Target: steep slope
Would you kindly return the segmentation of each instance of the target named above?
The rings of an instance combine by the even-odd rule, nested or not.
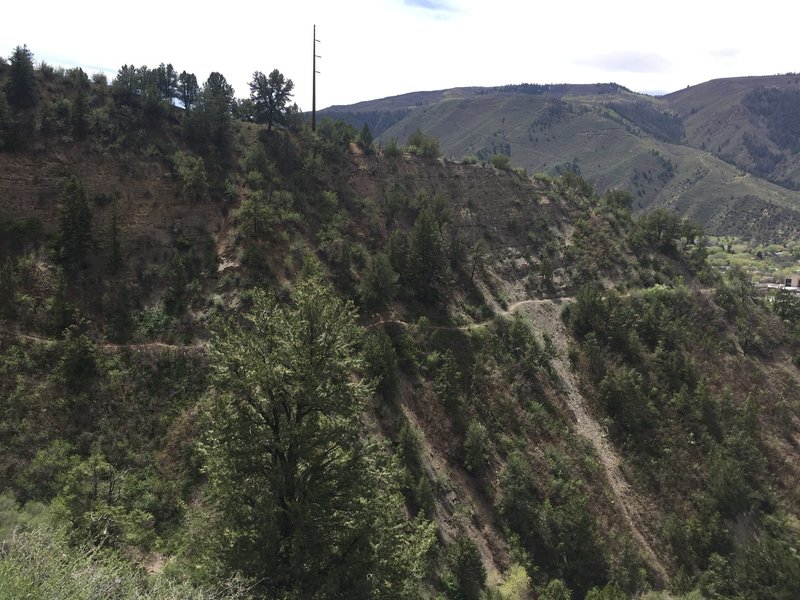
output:
[[[1,155],[0,228],[0,486],[3,532],[45,514],[62,524],[73,548],[100,542],[116,560],[164,566],[164,576],[205,583],[241,573],[254,586],[265,567],[309,575],[279,580],[274,589],[311,589],[317,576],[329,586],[307,596],[338,597],[342,589],[370,590],[351,597],[477,597],[487,586],[501,594],[534,597],[553,587],[576,599],[596,593],[638,595],[649,589],[762,598],[766,588],[789,597],[800,581],[792,552],[798,538],[800,389],[796,364],[798,308],[785,298],[772,313],[737,272],[725,279],[710,272],[695,232],[669,211],[633,218],[634,196],[619,191],[600,195],[571,169],[554,178],[409,155],[365,154],[354,142],[357,132],[341,123],[273,129],[229,121],[227,150],[192,142],[186,122],[194,116],[166,106],[146,119],[144,107],[102,104],[98,87],[98,109],[107,120],[79,143],[37,130],[29,146]],[[330,423],[343,416],[324,404],[296,419],[289,439],[304,442],[316,434],[333,435],[299,462],[298,519],[330,507],[343,528],[362,531],[342,553],[334,530],[324,540],[292,531],[288,519],[263,532],[278,511],[255,511],[286,478],[255,485],[284,449],[264,443],[283,434],[275,414],[298,415],[305,406],[288,402],[300,379],[313,382],[309,394],[324,399],[327,380],[301,368],[322,356],[343,323],[349,333],[354,373],[325,365],[340,384],[376,382],[365,411],[344,423],[349,444],[365,452],[340,455]],[[308,479],[353,491],[362,476],[376,477],[368,493],[343,499],[344,513],[324,503],[336,494],[306,494]],[[567,121],[587,118],[598,98],[625,99],[629,92],[612,86],[580,90],[588,111],[563,109]],[[211,455],[229,440],[250,444],[237,466],[225,474]],[[334,306],[343,319],[300,329],[306,314]],[[325,542],[338,571],[292,557],[316,555]],[[323,345],[282,357],[276,350],[309,338]],[[503,91],[474,98],[514,108],[518,99]],[[549,91],[543,107],[571,101],[566,88]],[[296,290],[310,290],[325,301],[296,303]],[[650,115],[648,127],[668,136],[669,126]],[[344,458],[363,469],[327,471]],[[83,243],[81,260],[69,260],[76,241]],[[254,379],[259,384],[242,392],[239,379]],[[239,398],[255,410],[234,411]],[[650,152],[653,169],[666,159]],[[350,509],[370,521],[348,518]]]
[[[754,124],[765,119],[751,114],[737,101],[757,87],[755,83],[728,97],[726,86],[698,86],[660,99],[636,94],[614,84],[591,86],[507,86],[503,88],[464,88],[402,96],[331,109],[331,114],[360,127],[366,122],[383,143],[392,138],[404,141],[416,128],[439,139],[443,153],[456,158],[473,156],[486,162],[498,153],[510,156],[512,165],[534,172],[557,174],[567,169],[577,171],[601,192],[619,187],[635,192],[637,209],[666,205],[694,218],[711,234],[737,234],[764,240],[795,236],[798,229],[797,209],[800,203],[798,192],[763,180],[759,175],[784,184],[785,176],[753,170],[753,162],[739,159],[757,144],[765,143],[766,126]],[[698,131],[711,129],[727,141],[702,143]],[[784,161],[786,174],[794,171],[789,157]],[[708,98],[699,110],[699,98]],[[754,174],[744,178],[742,169]]]
[[[797,137],[797,103],[800,92],[800,77],[794,74],[719,79],[678,91],[663,97],[668,106],[681,115],[685,129],[685,143],[695,148],[705,150],[742,169],[791,189],[800,188],[800,164],[797,158],[798,148],[793,140]]]

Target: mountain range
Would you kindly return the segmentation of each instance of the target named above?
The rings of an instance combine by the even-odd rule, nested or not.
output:
[[[711,234],[735,234],[762,241],[796,236],[800,219],[800,76],[793,74],[717,79],[660,97],[636,93],[618,84],[558,85],[521,84],[496,87],[469,87],[414,93],[325,109],[320,114],[343,120],[360,129],[366,123],[379,144],[394,138],[401,142],[418,129],[439,139],[443,153],[457,160],[468,156],[487,162],[496,154],[506,154],[513,166],[554,175],[572,169],[593,184],[600,193],[613,188],[629,189],[635,196],[635,209],[642,210],[655,206],[669,207],[698,221]]]

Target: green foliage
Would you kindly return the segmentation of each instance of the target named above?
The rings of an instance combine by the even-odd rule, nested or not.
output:
[[[523,546],[531,555],[535,564],[552,577],[561,578],[580,595],[592,586],[605,578],[605,567],[599,546],[593,517],[587,510],[588,499],[581,492],[577,482],[556,476],[552,477],[545,491],[538,488],[527,457],[518,452],[513,452],[500,475],[500,491],[499,511],[507,527],[518,536]]]
[[[388,142],[383,146],[382,151],[383,155],[388,158],[394,159],[402,156],[402,149],[398,143],[397,138],[390,138]]]
[[[657,138],[670,143],[676,144],[680,143],[684,133],[683,121],[679,116],[655,107],[652,103],[644,101],[626,102],[609,103],[608,106],[621,116]]]
[[[85,259],[91,243],[92,217],[92,212],[84,185],[75,175],[69,175],[62,184],[62,196],[63,200],[59,212],[59,230],[58,234],[59,258],[67,271],[73,272],[85,266]]]
[[[243,323],[222,323],[210,347],[215,382],[206,410],[204,444],[210,496],[220,515],[212,541],[224,569],[245,574],[266,594],[328,597],[382,595],[384,589],[413,590],[424,569],[419,565],[431,540],[429,527],[420,524],[419,537],[405,533],[390,470],[380,462],[381,451],[372,447],[359,433],[359,417],[372,388],[352,375],[363,368],[363,357],[357,349],[361,335],[355,324],[355,310],[340,300],[315,274],[296,283],[288,305],[279,304],[259,291],[253,294],[252,307],[243,317]],[[408,552],[416,553],[415,560],[409,561]]]
[[[90,387],[98,373],[96,351],[95,345],[85,334],[81,333],[78,327],[73,325],[68,328],[65,332],[62,354],[59,362],[58,369],[60,376],[67,388],[73,391],[84,391]]]
[[[782,319],[793,324],[800,322],[800,297],[788,290],[780,289],[773,296],[771,305],[773,312]]]
[[[392,399],[395,395],[398,383],[398,359],[392,340],[382,328],[377,328],[372,330],[365,340],[365,358],[369,374],[377,380],[376,389],[385,399]]]
[[[121,600],[175,600],[186,598],[201,600],[232,600],[249,598],[246,588],[239,581],[231,580],[204,587],[171,579],[164,575],[147,575],[143,569],[116,552],[83,544],[77,545],[69,544],[62,531],[42,526],[17,534],[5,544],[0,553],[0,598],[24,598],[32,600],[90,600],[100,598],[115,598]]]
[[[471,420],[468,425],[464,441],[464,467],[471,473],[480,473],[484,468],[488,460],[488,435],[484,426],[479,422],[475,420]]]
[[[470,538],[462,535],[447,549],[447,560],[453,584],[450,596],[455,600],[478,600],[485,585],[486,579],[486,571],[483,565],[478,548]]]
[[[417,129],[408,138],[406,144],[407,151],[420,157],[429,159],[438,158],[440,154],[439,142],[437,138],[423,134],[421,130]]]
[[[511,171],[511,166],[510,157],[505,154],[496,154],[491,157],[490,163],[494,168],[505,171]]]
[[[373,151],[373,136],[371,131],[367,123],[365,123],[358,135],[357,139],[357,143],[359,147],[363,150],[365,154],[371,154]]]
[[[374,310],[381,310],[387,307],[394,299],[397,294],[399,277],[393,267],[387,254],[379,253],[369,258],[359,286],[359,294],[363,307]]]
[[[256,122],[267,123],[268,130],[272,129],[273,123],[280,121],[285,111],[286,105],[294,88],[294,82],[290,79],[286,79],[276,68],[267,76],[259,71],[254,72],[250,85],[250,95],[254,106]]]
[[[585,596],[585,600],[626,600],[630,597],[621,591],[616,583],[612,582],[601,588],[597,587],[591,589]]]
[[[649,211],[638,218],[636,224],[646,244],[658,251],[669,254],[676,251],[676,241],[681,237],[681,219],[677,214],[667,209],[658,207]]]
[[[508,570],[504,575],[504,581],[498,589],[501,600],[525,600],[531,596],[531,579],[523,566],[515,563]],[[539,600],[547,600],[546,596],[540,593]],[[548,600],[562,600],[556,596],[551,596]],[[568,594],[563,600],[570,600]]]
[[[205,166],[202,158],[193,155],[187,152],[179,151],[174,154],[172,159],[175,172],[179,179],[184,198],[186,198],[196,202],[207,198],[209,188]]]
[[[223,75],[217,72],[212,72],[207,79],[198,95],[193,109],[184,114],[184,128],[189,139],[202,152],[222,158],[226,158],[232,146],[232,109],[234,98],[234,91]]]
[[[798,111],[798,102],[800,95],[797,90],[760,87],[746,94],[742,100],[742,104],[748,111],[765,119],[770,139],[780,148],[796,153],[800,150],[798,122],[800,115]]]
[[[445,244],[434,213],[426,206],[421,210],[414,223],[413,228],[409,237],[408,262],[407,272],[409,281],[420,298],[426,301],[433,301],[438,295],[440,286],[446,273],[446,263]]]
[[[178,82],[177,97],[183,105],[185,110],[191,110],[197,99],[199,92],[199,86],[195,74],[182,71],[178,77]]]
[[[17,282],[17,278],[11,258],[7,258],[0,268],[0,320],[13,317],[15,314],[15,301]]]
[[[17,110],[24,109],[34,106],[37,101],[37,84],[34,69],[33,53],[25,46],[17,46],[9,58],[9,76],[5,90],[5,95],[10,106]]]
[[[572,596],[570,591],[566,584],[560,579],[551,579],[548,583],[540,592],[539,597],[538,595],[539,600],[572,600]]]

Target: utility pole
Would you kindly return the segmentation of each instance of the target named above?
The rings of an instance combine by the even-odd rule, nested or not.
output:
[[[316,54],[316,44],[320,41],[316,39],[316,25],[314,25],[313,34],[313,65],[312,88],[312,114],[311,123],[312,131],[315,131],[316,127],[316,76],[318,73],[316,66],[316,59],[321,57]]]

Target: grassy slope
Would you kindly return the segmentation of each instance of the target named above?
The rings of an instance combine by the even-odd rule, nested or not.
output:
[[[378,136],[384,140],[394,137],[402,141],[417,128],[439,139],[444,153],[457,158],[472,154],[487,160],[496,153],[510,154],[513,165],[526,168],[530,172],[551,172],[571,163],[600,191],[617,187],[633,190],[636,195],[636,209],[657,205],[670,206],[697,220],[712,234],[737,234],[764,240],[795,236],[800,229],[797,213],[800,194],[744,173],[729,163],[746,153],[741,140],[747,118],[735,102],[755,83],[725,80],[714,85],[707,84],[660,99],[619,90],[614,94],[593,94],[590,86],[572,86],[544,96],[492,91],[476,94],[474,88],[396,97],[353,105],[353,112],[410,109],[409,114]],[[684,115],[687,145],[674,145],[655,138],[607,108],[608,102],[635,102],[648,101],[661,110],[672,110]],[[556,97],[567,103],[567,112],[559,118],[547,117]],[[669,174],[655,157],[653,151],[672,162],[673,173]],[[766,137],[762,127],[748,126],[760,140]],[[714,130],[704,147],[699,140],[702,132]],[[697,112],[691,110],[702,98],[707,102]],[[350,107],[336,107],[340,113]]]
[[[707,150],[744,169],[752,170],[754,163],[742,140],[747,133],[774,152],[782,155],[784,159],[769,176],[775,180],[787,179],[796,183],[800,181],[800,161],[790,152],[782,150],[770,141],[763,120],[752,114],[742,106],[742,100],[750,92],[760,87],[775,88],[785,90],[797,90],[800,85],[800,77],[793,75],[777,75],[773,76],[731,78],[714,80],[669,94],[663,98],[671,108],[683,115],[685,128],[685,143],[692,147]]]

